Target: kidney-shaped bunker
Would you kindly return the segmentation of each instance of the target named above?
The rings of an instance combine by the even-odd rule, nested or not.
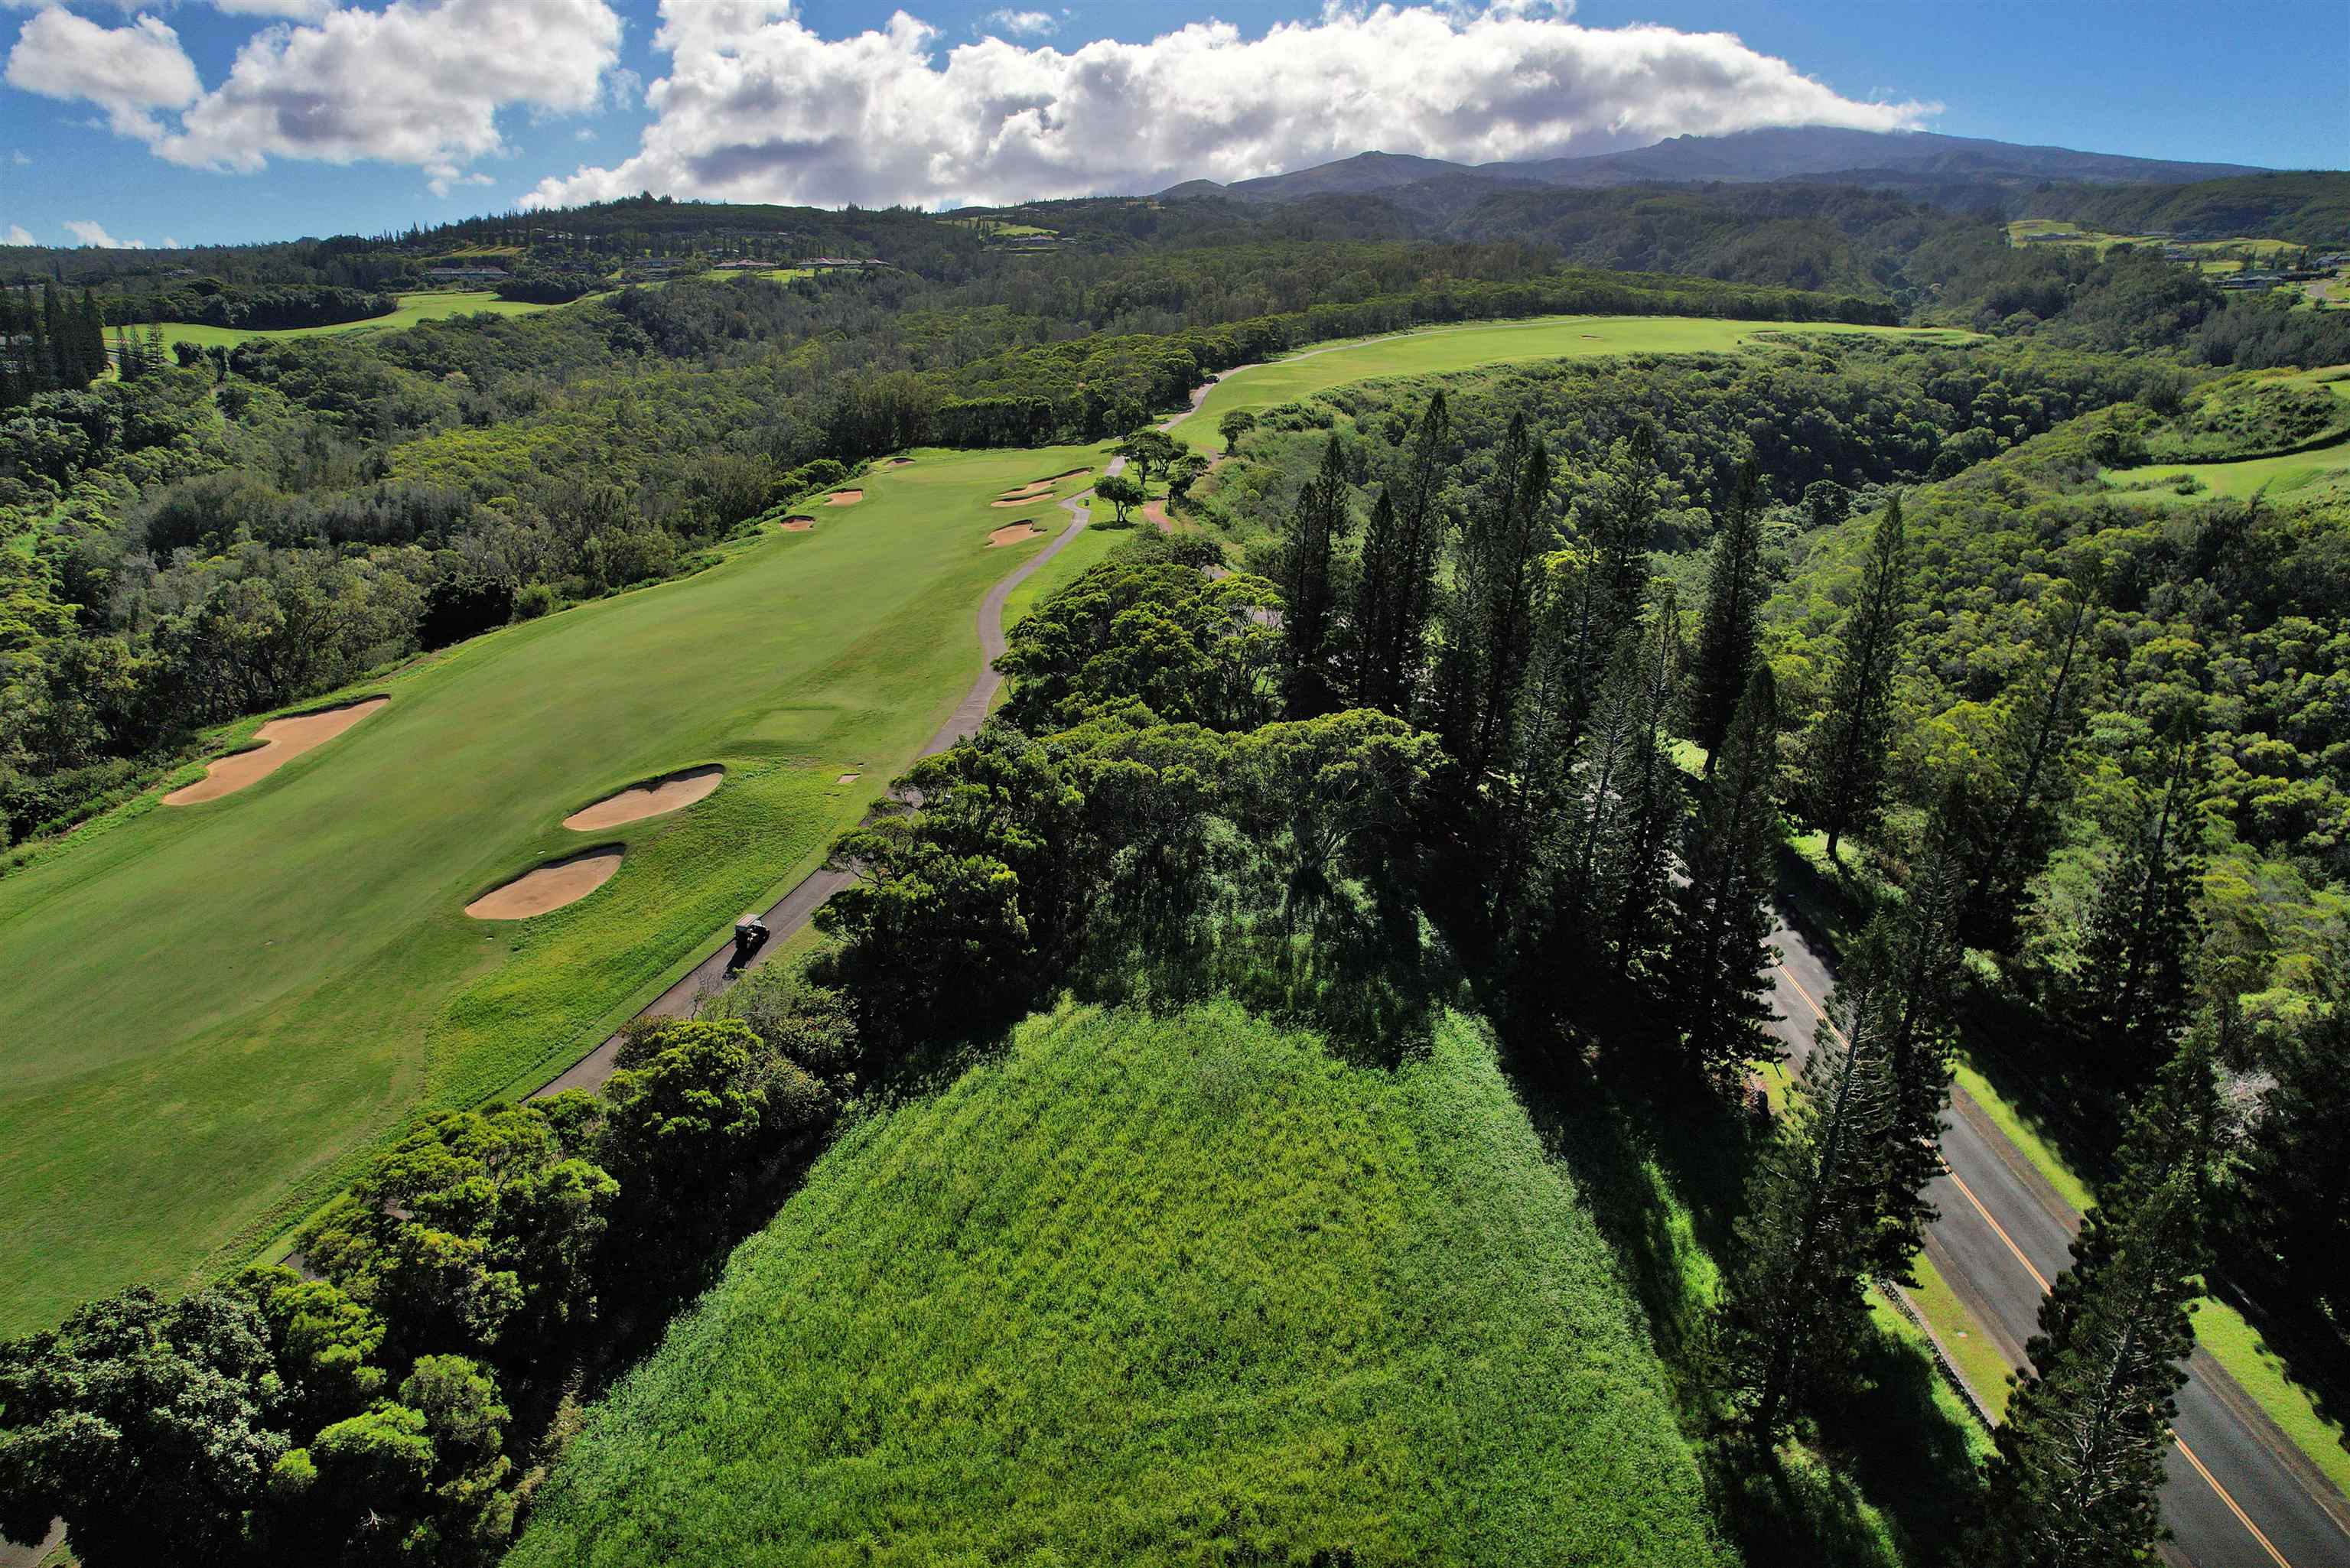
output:
[[[711,764],[682,770],[639,783],[589,805],[564,818],[563,826],[577,831],[598,831],[678,810],[704,799],[716,791],[723,780],[724,769],[722,765]]]
[[[623,846],[610,844],[544,864],[473,900],[463,911],[474,919],[505,920],[526,919],[569,905],[588,896],[618,872],[625,851]]]

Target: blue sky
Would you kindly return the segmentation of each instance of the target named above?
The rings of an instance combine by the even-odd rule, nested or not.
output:
[[[1764,5],[1756,0],[1587,0],[1573,8],[1522,0],[1382,9],[1243,2],[1191,8],[909,2],[905,13],[851,0],[327,0],[0,1],[0,242],[191,244],[385,229],[512,206],[652,190],[688,197],[929,205],[1153,188],[1194,175],[1235,179],[1374,148],[1473,161],[1607,151],[1678,133],[1806,121],[1922,129],[2144,155],[2298,167],[2350,165],[2350,41],[2340,0],[2265,0],[2257,7],[2093,1]]]

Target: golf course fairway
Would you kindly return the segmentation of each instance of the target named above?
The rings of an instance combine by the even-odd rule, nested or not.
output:
[[[1222,449],[1217,423],[1230,411],[1255,412],[1301,400],[1340,384],[1387,377],[1447,374],[1504,362],[1638,354],[1673,354],[1732,351],[1773,335],[1857,334],[1957,344],[1970,341],[1975,335],[1957,330],[1641,316],[1566,316],[1430,328],[1300,351],[1280,360],[1232,372],[1211,388],[1199,410],[1172,432],[1193,449],[1211,454]]]
[[[931,453],[869,478],[859,505],[824,509],[814,531],[764,534],[695,576],[610,597],[484,637],[352,692],[391,699],[364,722],[237,793],[184,807],[146,800],[87,826],[0,880],[0,940],[11,974],[0,999],[0,1334],[48,1325],[77,1302],[141,1280],[176,1286],[256,1249],[314,1203],[353,1158],[411,1112],[473,1103],[552,1075],[706,947],[736,915],[800,878],[940,724],[980,670],[972,616],[986,589],[1045,541],[991,549],[989,500],[1009,485],[1099,460],[1094,449]],[[579,902],[528,920],[487,925],[464,914],[467,902],[532,867],[582,848],[563,817],[621,788],[683,767],[723,764],[724,786],[688,808],[616,826],[600,836],[628,847],[619,873]]]
[[[609,597],[483,637],[338,696],[391,699],[364,722],[234,794],[167,808],[152,794],[87,826],[0,879],[0,1335],[50,1325],[77,1303],[142,1281],[175,1288],[255,1253],[325,1197],[374,1143],[410,1115],[526,1091],[585,1053],[704,953],[729,922],[797,882],[941,724],[981,668],[972,615],[987,589],[1052,536],[1063,498],[1091,483],[1078,472],[1034,500],[1044,535],[990,548],[1003,492],[1104,461],[1098,447],[929,452],[864,475],[860,503],[812,508],[812,530],[766,533],[694,576]],[[1685,318],[1582,317],[1441,328],[1304,353],[1222,380],[1175,434],[1211,448],[1223,410],[1272,407],[1349,380],[1560,357],[1731,350],[1765,334],[1899,330]],[[706,764],[724,768],[724,785],[698,804],[598,835],[626,851],[616,876],[575,903],[526,920],[487,923],[465,916],[465,904],[533,867],[581,850],[564,817],[630,784]],[[1006,621],[1099,558],[1112,540],[1086,535],[1019,588]]]

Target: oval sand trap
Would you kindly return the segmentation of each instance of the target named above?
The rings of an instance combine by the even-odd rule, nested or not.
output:
[[[804,514],[795,514],[783,520],[780,526],[783,531],[801,532],[812,530],[816,524],[816,518]]]
[[[723,781],[724,768],[714,764],[681,771],[637,784],[585,807],[562,820],[565,827],[577,831],[597,831],[681,809],[711,795]]]
[[[1032,521],[1025,519],[993,530],[989,536],[989,547],[999,547],[1026,541],[1040,536],[1043,532]]]
[[[827,495],[825,504],[828,505],[839,506],[854,504],[863,500],[864,493],[861,489],[847,489],[835,492]]]
[[[542,865],[468,903],[463,912],[475,919],[505,920],[527,919],[574,903],[595,890],[617,872],[623,857],[624,846],[612,844]]]
[[[272,721],[255,732],[262,746],[230,755],[211,764],[204,778],[163,796],[163,804],[173,805],[196,804],[222,797],[255,784],[296,756],[336,737],[388,702],[388,697],[375,697],[328,710]]]
[[[890,458],[888,467],[896,468],[900,468],[911,465],[916,461],[910,457],[901,457]]]

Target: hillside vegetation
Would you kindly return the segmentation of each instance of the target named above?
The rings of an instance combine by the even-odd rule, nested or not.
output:
[[[1168,1017],[1069,1007],[1017,1029],[1002,1057],[847,1136],[649,1363],[596,1412],[509,1564],[800,1562],[1273,1563],[1698,1564],[1722,1560],[1706,1525],[1699,1472],[1592,1221],[1503,1084],[1486,1033],[1459,1015],[1440,1023],[1429,1054],[1391,1070],[1342,1063],[1313,1035],[1274,1029],[1223,1003]]]

